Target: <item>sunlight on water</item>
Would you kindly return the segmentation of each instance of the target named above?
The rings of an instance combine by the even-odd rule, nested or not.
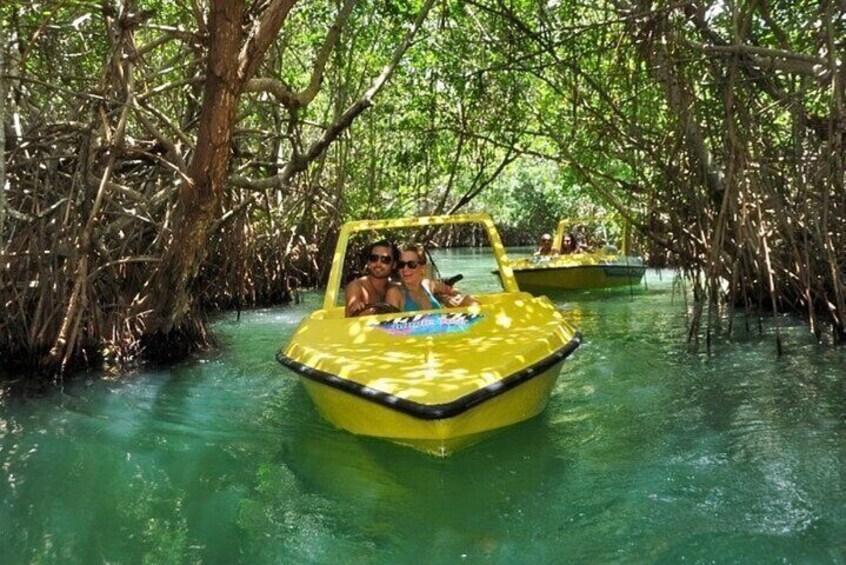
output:
[[[758,562],[846,563],[846,349],[818,349],[797,320],[782,319],[788,355],[777,359],[773,337],[738,331],[711,356],[690,352],[683,338],[685,314],[669,273],[647,272],[647,287],[575,293],[553,297],[560,308],[582,331],[586,341],[566,363],[547,410],[538,418],[504,431],[449,458],[436,459],[399,446],[334,430],[318,416],[299,382],[273,358],[301,318],[321,304],[321,294],[305,293],[303,305],[223,315],[216,324],[222,348],[198,359],[165,369],[148,368],[113,379],[85,376],[43,393],[5,394],[0,411],[0,550],[4,563],[181,562],[302,563],[381,563]],[[484,253],[452,250],[435,254],[442,274],[462,273],[474,284],[496,284]]]

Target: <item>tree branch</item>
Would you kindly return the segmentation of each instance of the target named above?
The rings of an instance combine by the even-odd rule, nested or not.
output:
[[[286,165],[280,174],[283,184],[287,182],[293,175],[305,169],[309,163],[322,153],[341,133],[349,127],[357,116],[372,105],[372,100],[381,90],[390,78],[424,22],[435,0],[426,0],[413,25],[395,51],[390,61],[364,94],[361,99],[347,108],[337,121],[330,125],[319,139],[312,143],[304,155],[300,157],[295,156]]]
[[[358,0],[346,0],[334,23],[330,28],[325,41],[315,61],[314,67],[310,78],[309,85],[301,92],[296,95],[296,101],[300,107],[308,106],[314,98],[318,92],[323,79],[326,64],[340,36],[340,33],[344,26],[357,1]]]
[[[238,77],[242,87],[254,76],[264,55],[276,37],[286,19],[296,0],[272,0],[271,4],[266,9],[259,20],[255,22],[248,38],[241,50],[238,59]]]

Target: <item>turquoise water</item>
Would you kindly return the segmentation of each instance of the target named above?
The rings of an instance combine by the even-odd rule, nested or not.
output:
[[[502,432],[447,459],[436,459],[403,447],[336,431],[318,417],[300,384],[273,359],[302,317],[320,304],[322,295],[308,292],[302,305],[223,316],[217,323],[222,348],[198,359],[168,368],[147,368],[131,374],[85,376],[46,392],[2,395],[0,413],[0,558],[3,563],[749,563],[846,563],[846,349],[818,349],[797,320],[781,319],[788,354],[778,359],[770,329],[763,337],[741,331],[719,343],[714,354],[690,353],[683,339],[685,310],[668,274],[649,271],[646,288],[558,295],[556,301],[581,329],[586,340],[567,363],[546,411],[538,418]],[[469,283],[489,284],[481,254],[454,251],[438,256],[443,273],[467,272]]]

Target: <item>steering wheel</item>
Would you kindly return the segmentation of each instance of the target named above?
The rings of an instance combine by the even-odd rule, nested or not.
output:
[[[366,315],[372,315],[392,313],[397,313],[401,311],[399,309],[385,302],[380,302],[376,303],[366,303],[363,308],[354,314],[355,317]]]

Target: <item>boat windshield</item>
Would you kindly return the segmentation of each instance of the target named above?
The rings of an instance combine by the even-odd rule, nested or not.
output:
[[[575,252],[590,252],[616,254],[627,254],[631,247],[624,219],[618,216],[605,216],[603,217],[562,219],[558,224],[553,242],[553,248],[564,254]]]
[[[345,225],[340,234],[330,277],[325,309],[342,306],[344,299],[344,289],[349,282],[368,273],[370,260],[383,261],[380,257],[371,258],[371,246],[377,242],[388,241],[398,250],[394,259],[399,259],[399,247],[412,242],[422,244],[426,252],[424,278],[446,280],[459,275],[463,277],[453,285],[460,292],[474,296],[518,290],[512,278],[503,279],[496,273],[506,258],[504,248],[489,216],[482,214],[472,215],[352,222]],[[400,274],[395,260],[389,275],[391,281],[400,282]],[[466,260],[469,255],[474,257],[473,261]],[[384,267],[375,269],[385,273]]]

